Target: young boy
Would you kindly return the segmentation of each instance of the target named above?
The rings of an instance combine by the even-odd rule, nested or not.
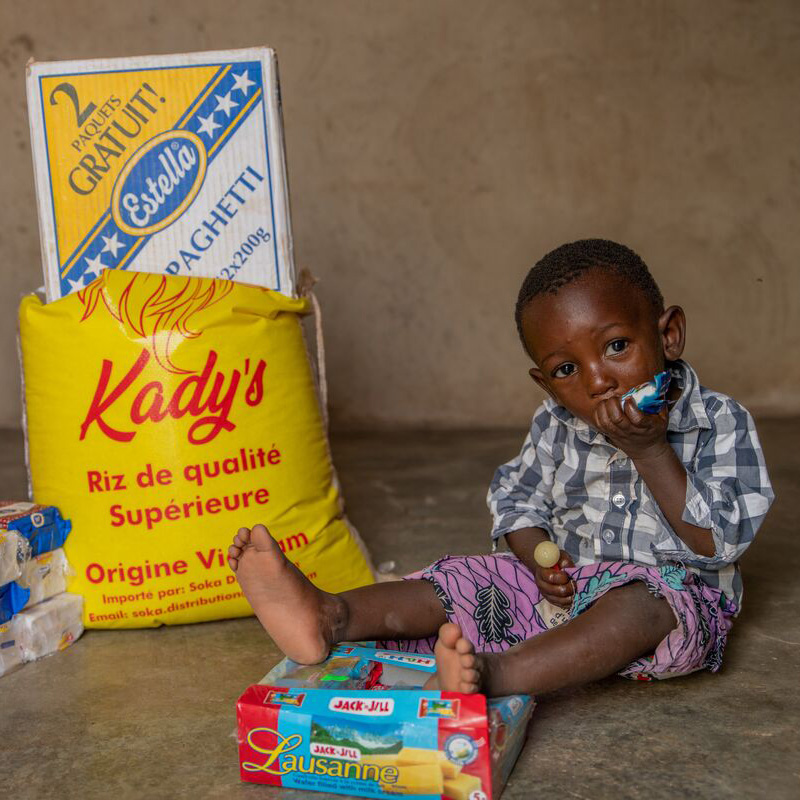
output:
[[[704,668],[719,670],[727,633],[740,606],[742,589],[737,561],[752,540],[774,497],[751,416],[732,399],[701,387],[691,366],[680,360],[685,344],[685,315],[679,306],[664,307],[662,295],[643,261],[627,247],[603,240],[582,240],[555,249],[534,266],[523,283],[515,312],[521,340],[532,361],[531,377],[550,396],[537,411],[520,455],[498,470],[488,496],[494,519],[493,540],[504,536],[513,554],[445,558],[400,583],[383,583],[333,595],[317,590],[285,557],[263,526],[238,530],[228,560],[262,625],[288,657],[305,664],[322,661],[334,642],[369,639],[396,640],[395,647],[437,654],[437,682],[441,689],[499,695],[522,692],[538,694],[619,673],[636,679],[666,678]],[[621,395],[665,370],[672,376],[665,410],[647,415]],[[534,546],[549,538],[560,547],[560,566],[546,570],[533,561]]]

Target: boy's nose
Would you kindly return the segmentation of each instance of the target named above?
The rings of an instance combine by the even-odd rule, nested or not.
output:
[[[584,372],[587,376],[587,386],[589,394],[594,398],[599,398],[606,394],[610,395],[617,387],[617,383],[612,376],[599,366],[590,367]]]

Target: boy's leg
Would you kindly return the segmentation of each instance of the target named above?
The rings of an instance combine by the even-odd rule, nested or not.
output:
[[[475,654],[470,642],[462,637],[458,626],[448,623],[442,627],[435,650],[440,688],[445,690],[468,692],[482,691],[491,696],[519,693],[544,693],[593,681],[614,674],[634,660],[653,651],[678,623],[666,599],[654,596],[640,580],[607,592],[582,614],[563,624],[498,654]]]
[[[306,664],[317,663],[325,659],[332,644],[341,641],[368,639],[422,638],[432,636],[447,619],[432,585],[426,580],[381,583],[334,595],[318,589],[284,555],[278,545],[263,525],[255,525],[252,530],[245,528],[239,530],[228,552],[228,561],[260,622],[281,650],[292,660]]]
[[[441,602],[429,581],[420,579],[379,583],[340,593],[338,597],[346,611],[346,619],[336,633],[336,641],[415,639],[424,639],[435,635],[447,618]]]

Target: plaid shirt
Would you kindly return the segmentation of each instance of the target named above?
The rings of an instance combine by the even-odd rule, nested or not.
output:
[[[496,547],[498,538],[523,527],[540,527],[580,566],[600,561],[625,561],[649,567],[680,563],[741,606],[742,584],[737,562],[754,537],[774,497],[751,414],[729,397],[702,387],[692,367],[679,360],[672,365],[672,377],[683,391],[669,412],[667,438],[687,471],[686,503],[682,520],[712,532],[716,552],[710,557],[698,556],[676,535],[630,459],[602,435],[548,398],[536,412],[519,456],[497,469],[487,499],[494,521],[492,537]]]

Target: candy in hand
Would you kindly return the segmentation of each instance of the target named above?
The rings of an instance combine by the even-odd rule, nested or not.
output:
[[[543,541],[537,545],[534,551],[534,559],[538,565],[544,568],[554,568],[558,569],[558,563],[560,556],[560,549],[553,541]]]
[[[654,379],[635,387],[621,396],[620,401],[624,407],[625,400],[630,397],[640,411],[650,414],[659,413],[666,405],[666,394],[670,383],[671,375],[668,370],[655,375]]]

